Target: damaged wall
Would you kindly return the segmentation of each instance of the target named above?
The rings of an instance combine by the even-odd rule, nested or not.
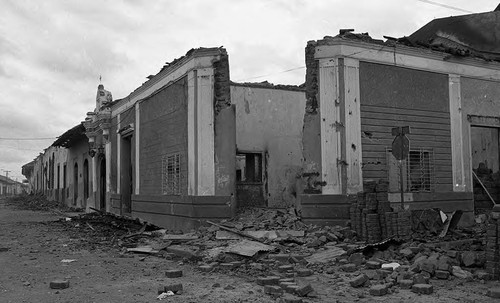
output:
[[[296,89],[292,90],[254,87],[239,85],[231,85],[231,100],[236,106],[236,142],[238,151],[251,152],[263,152],[268,158],[262,161],[267,164],[266,172],[267,178],[267,202],[269,207],[278,207],[295,206],[298,191],[297,182],[302,170],[302,143],[303,119],[306,106],[305,92]]]
[[[301,186],[305,194],[316,194],[321,193],[321,134],[318,96],[319,92],[318,82],[319,78],[319,63],[314,57],[317,44],[315,41],[309,41],[305,49],[306,75],[305,88],[306,106],[303,121],[303,134],[302,139],[303,151],[303,172]]]

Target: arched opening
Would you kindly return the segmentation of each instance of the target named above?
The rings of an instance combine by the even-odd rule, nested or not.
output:
[[[89,169],[88,160],[86,159],[84,160],[83,169],[83,174],[84,192],[84,201],[85,203],[89,196]]]
[[[77,204],[78,194],[78,165],[76,162],[74,166],[74,172],[73,189],[73,205],[75,205]]]

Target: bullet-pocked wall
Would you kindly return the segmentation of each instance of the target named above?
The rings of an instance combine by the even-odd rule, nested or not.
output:
[[[295,206],[299,190],[298,185],[302,169],[302,144],[303,122],[306,101],[305,92],[297,87],[284,88],[272,87],[266,87],[248,84],[231,84],[231,102],[236,105],[236,141],[238,157],[242,158],[251,155],[262,155],[255,165],[261,165],[257,172],[264,175],[256,180],[245,180],[245,176],[250,176],[247,170],[255,168],[245,167],[244,163],[237,163],[240,176],[237,182],[238,202],[241,206],[249,194],[254,199],[256,194],[261,195],[264,200],[269,207],[284,207]],[[250,191],[256,186],[256,190]]]

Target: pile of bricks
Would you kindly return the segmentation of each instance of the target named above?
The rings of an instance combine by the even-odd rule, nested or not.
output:
[[[351,228],[356,231],[359,239],[370,243],[374,243],[390,237],[406,237],[411,235],[411,215],[410,211],[398,210],[393,210],[387,198],[388,181],[384,180],[377,182],[371,181],[364,183],[364,192],[360,192],[355,196],[350,196],[350,212]]]
[[[485,267],[487,272],[489,273],[492,279],[499,280],[500,278],[500,247],[499,243],[500,227],[500,205],[496,205],[493,209],[487,228],[487,232],[486,263]]]

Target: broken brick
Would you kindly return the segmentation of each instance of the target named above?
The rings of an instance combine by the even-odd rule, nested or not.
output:
[[[297,276],[302,277],[311,276],[313,273],[314,272],[310,269],[298,269],[296,270]]]
[[[348,262],[355,264],[357,266],[361,266],[363,263],[365,259],[363,254],[361,253],[354,253],[350,255],[348,260],[350,261]]]
[[[165,273],[166,277],[171,278],[176,278],[184,276],[182,270],[170,269],[172,270],[167,270]]]
[[[496,287],[498,288],[492,288],[488,290],[487,295],[488,296],[492,298],[500,298],[500,288]]]
[[[433,292],[433,286],[429,284],[414,284],[412,287],[412,292],[414,292],[420,294],[432,294]]]
[[[202,272],[211,272],[213,270],[213,266],[209,265],[202,265],[197,268]]]
[[[312,288],[311,284],[307,284],[307,285],[300,286],[295,290],[296,294],[302,297],[307,296],[307,294],[311,293],[314,289]]]
[[[278,285],[280,278],[281,277],[273,276],[268,276],[266,277],[261,277],[257,278],[256,282],[257,284],[262,286],[271,285]]]
[[[441,279],[448,279],[450,275],[449,271],[437,270],[436,269],[435,274],[434,272],[436,278]]]
[[[357,268],[355,264],[349,263],[347,264],[345,264],[341,266],[341,269],[346,272],[352,272],[356,271]]]
[[[383,284],[378,284],[380,285],[375,285],[370,288],[369,291],[370,295],[377,296],[382,296],[387,294],[388,290],[388,286]]]
[[[409,279],[403,279],[398,282],[398,283],[401,288],[406,289],[410,289],[413,285],[414,284],[413,280]]]
[[[420,274],[416,274],[413,276],[413,280],[414,284],[427,284],[429,282],[429,278],[423,274],[421,272]]]
[[[300,298],[287,294],[281,299],[281,303],[300,303],[304,302]]]
[[[55,280],[50,282],[50,288],[53,289],[65,289],[69,287],[69,281],[67,280]]]
[[[381,267],[381,263],[376,261],[370,261],[366,262],[366,267],[369,269],[379,269]]]
[[[293,265],[281,265],[283,266],[279,266],[278,269],[279,272],[286,272],[290,270],[293,270],[294,266],[293,268]]]
[[[273,285],[265,285],[264,288],[264,292],[265,294],[274,295],[282,295],[284,291],[283,290],[281,287]]]
[[[368,280],[368,276],[364,275],[366,274],[362,274],[349,281],[350,285],[353,287],[360,287],[364,285]]]
[[[182,292],[183,290],[183,285],[181,283],[178,283],[174,284],[170,284],[165,286],[164,288],[164,292],[166,292],[170,291],[174,293]]]

